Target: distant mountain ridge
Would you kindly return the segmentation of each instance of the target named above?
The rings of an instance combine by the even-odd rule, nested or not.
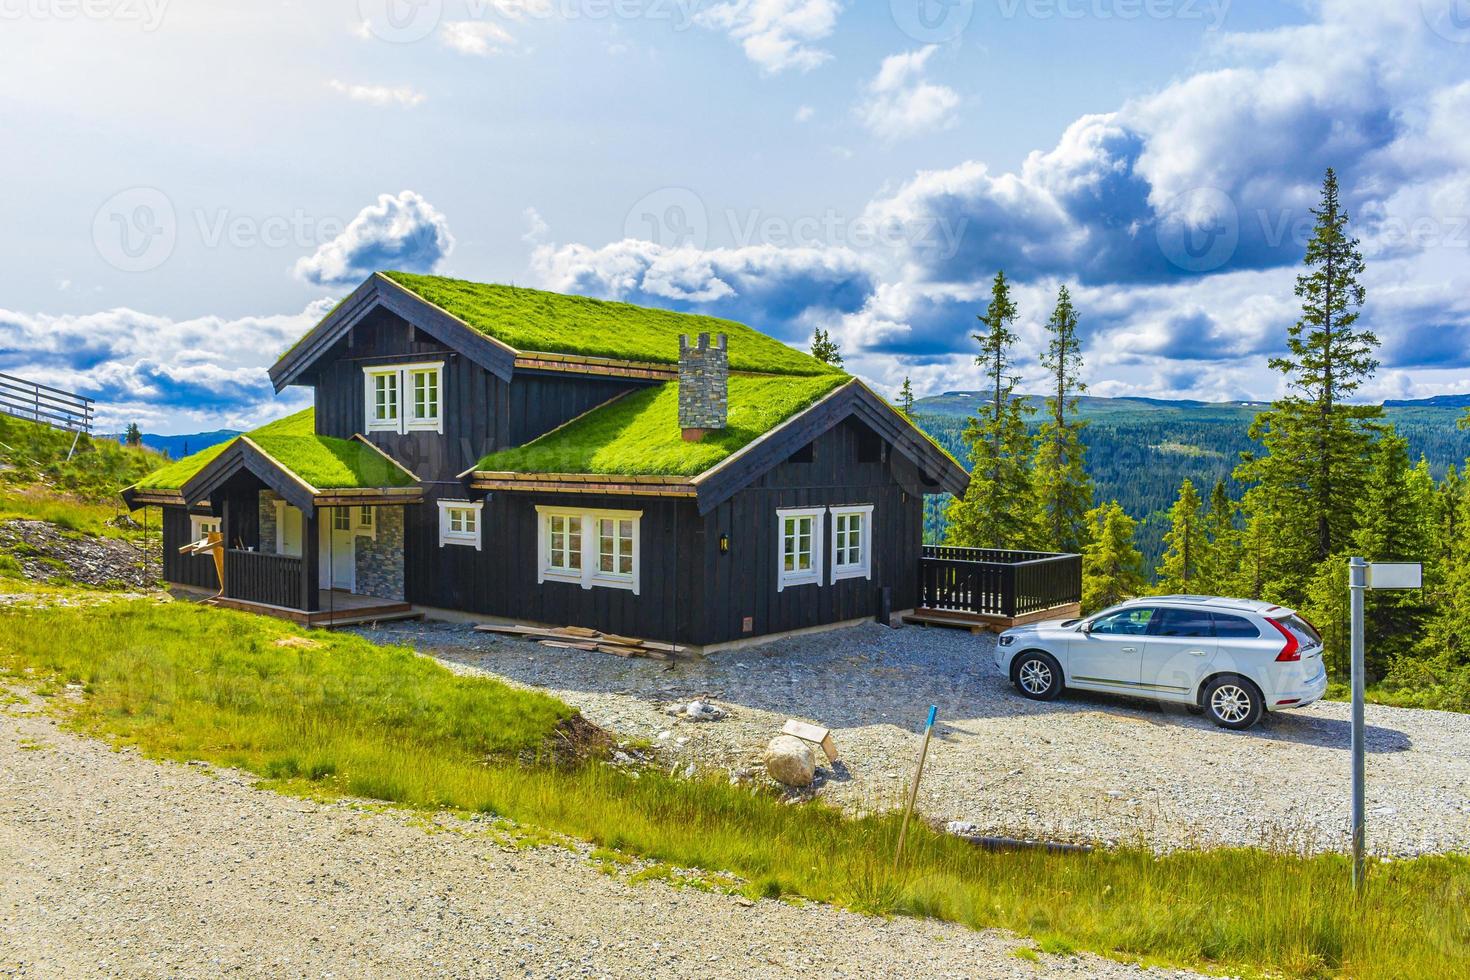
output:
[[[1264,401],[1236,401],[1214,402],[1186,399],[1167,399],[1142,396],[1106,397],[1084,395],[1079,398],[1079,411],[1083,416],[1121,411],[1145,411],[1150,409],[1175,410],[1201,410],[1223,412],[1258,412],[1270,404]],[[971,414],[990,397],[987,392],[957,390],[915,399],[914,410],[924,414],[946,415]],[[1470,394],[1449,394],[1420,399],[1390,399],[1382,403],[1385,408],[1442,408],[1457,409],[1470,408]],[[1045,395],[1025,395],[1026,400],[1039,410],[1044,405]]]
[[[146,447],[165,454],[170,458],[176,460],[229,440],[241,434],[239,430],[222,429],[213,431],[181,435],[161,435],[146,433],[142,435],[142,444]],[[104,438],[112,438],[122,442],[125,437],[121,434],[110,434]]]

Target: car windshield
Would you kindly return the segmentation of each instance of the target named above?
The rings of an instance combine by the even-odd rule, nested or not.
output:
[[[1294,636],[1302,647],[1309,647],[1320,646],[1322,642],[1320,635],[1308,622],[1296,615],[1290,615],[1276,619],[1276,622]]]

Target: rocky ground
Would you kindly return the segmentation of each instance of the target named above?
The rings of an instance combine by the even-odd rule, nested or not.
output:
[[[1349,706],[1334,702],[1270,716],[1248,733],[1227,732],[1182,711],[1146,702],[1071,693],[1055,704],[1022,700],[994,670],[991,637],[950,630],[869,626],[787,640],[674,665],[545,647],[449,624],[405,623],[362,632],[378,641],[411,643],[457,670],[490,673],[519,684],[548,689],[624,739],[647,739],[671,762],[754,772],[762,749],[789,717],[833,728],[841,760],[825,770],[818,794],[856,810],[898,805],[907,787],[927,707],[938,704],[940,718],[920,794],[920,809],[931,821],[972,823],[982,832],[1071,841],[1144,842],[1156,848],[1263,845],[1309,850],[1348,848]],[[1368,706],[1368,839],[1371,850],[1388,856],[1470,849],[1470,715]],[[667,715],[669,705],[705,698],[727,712],[720,721],[686,722]]]
[[[162,575],[160,555],[157,549],[144,550],[124,540],[72,532],[45,521],[18,519],[0,522],[0,553],[9,554],[18,561],[26,577],[37,582],[64,582],[111,589],[142,589],[156,587]]]
[[[582,850],[554,847],[517,848],[502,824],[423,816],[367,805],[310,802],[253,789],[247,776],[197,765],[158,764],[60,729],[31,702],[8,703],[0,693],[0,976],[49,978],[189,976],[658,977],[1141,977],[1186,976],[1178,972],[1140,969],[1088,956],[1017,957],[1017,937],[918,920],[878,920],[823,907],[749,900],[602,873]]]

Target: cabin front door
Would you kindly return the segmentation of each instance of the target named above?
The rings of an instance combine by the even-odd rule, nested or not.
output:
[[[351,591],[355,590],[355,549],[356,537],[352,528],[352,508],[323,508],[320,523],[321,530],[320,557],[321,579],[323,587]]]

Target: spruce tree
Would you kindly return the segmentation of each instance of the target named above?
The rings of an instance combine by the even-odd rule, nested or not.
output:
[[[949,544],[968,547],[1023,548],[1031,544],[1033,507],[1030,494],[1029,443],[1024,417],[1032,410],[1023,397],[1015,394],[1011,351],[1017,336],[1009,329],[1017,314],[1003,271],[994,280],[991,303],[979,318],[983,329],[972,335],[982,349],[975,361],[985,369],[989,403],[979,416],[970,418],[963,435],[972,463],[970,484],[964,496],[952,502],[947,512]]]
[[[1086,520],[1090,530],[1090,540],[1083,550],[1083,611],[1089,614],[1142,594],[1146,588],[1143,559],[1134,543],[1137,523],[1126,514],[1117,501],[1110,501],[1088,512]]]
[[[125,440],[127,446],[134,447],[142,446],[142,434],[138,425],[134,422],[128,424],[125,434]]]
[[[1079,436],[1086,423],[1076,419],[1078,395],[1087,389],[1080,377],[1083,363],[1077,329],[1077,315],[1065,284],[1059,290],[1057,304],[1047,326],[1050,338],[1040,360],[1051,376],[1045,406],[1046,417],[1037,434],[1033,472],[1034,494],[1036,501],[1036,540],[1041,548],[1076,554],[1084,543],[1086,514],[1093,504],[1093,486],[1085,468],[1084,447]]]
[[[829,332],[817,327],[814,332],[811,348],[812,356],[823,363],[840,366],[844,363],[838,344],[830,338]]]
[[[1187,478],[1182,481],[1178,497],[1169,512],[1170,528],[1164,535],[1166,550],[1157,569],[1160,594],[1176,594],[1189,593],[1197,589],[1201,566],[1209,547],[1200,498],[1191,481]]]
[[[1414,471],[1409,462],[1407,440],[1391,430],[1379,442],[1374,455],[1374,466],[1359,504],[1359,525],[1351,543],[1351,552],[1372,561],[1421,562],[1427,558],[1431,547],[1426,533],[1432,517],[1420,508],[1430,503],[1415,487]],[[1420,641],[1428,614],[1422,590],[1371,592],[1366,597],[1368,664],[1371,675],[1383,677],[1393,659],[1410,653]]]
[[[902,414],[911,421],[913,417],[913,407],[915,399],[910,379],[906,374],[901,387],[898,398],[898,407]]]
[[[1238,596],[1243,582],[1242,568],[1244,561],[1241,532],[1236,527],[1237,506],[1228,493],[1225,480],[1219,479],[1213,487],[1204,519],[1204,529],[1209,542],[1199,565],[1200,570],[1196,588],[1204,595]]]
[[[1381,408],[1345,402],[1379,366],[1373,355],[1379,341],[1371,331],[1356,329],[1366,292],[1360,281],[1365,269],[1357,240],[1348,233],[1348,216],[1341,207],[1336,174],[1329,168],[1324,179],[1320,206],[1312,211],[1316,218],[1314,234],[1305,254],[1306,271],[1298,276],[1295,292],[1302,302],[1300,318],[1288,329],[1286,357],[1273,358],[1270,365],[1284,375],[1289,393],[1257,417],[1250,434],[1264,445],[1264,455],[1248,454],[1236,474],[1239,481],[1257,483],[1264,492],[1256,501],[1269,507],[1277,567],[1272,570],[1288,600],[1301,598],[1315,566],[1346,546],[1357,524],[1356,506],[1371,465],[1371,449]]]
[[[1422,653],[1438,672],[1470,668],[1470,480],[1457,476],[1453,479],[1447,477],[1441,487],[1440,514],[1439,522],[1444,541],[1443,577],[1441,587],[1433,597],[1436,611],[1422,646]],[[1470,471],[1470,459],[1465,465]]]

